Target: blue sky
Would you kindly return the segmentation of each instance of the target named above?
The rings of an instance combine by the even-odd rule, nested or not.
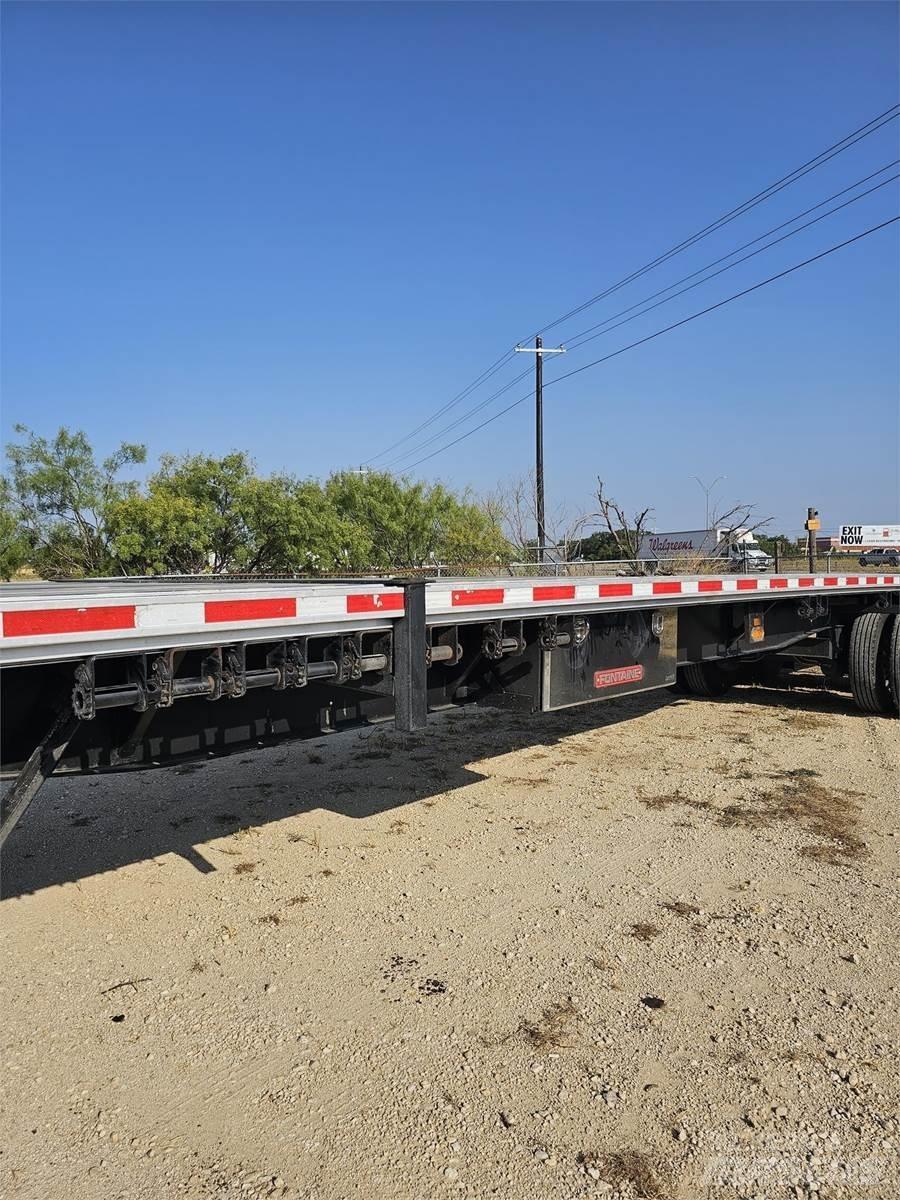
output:
[[[888,3],[724,4],[7,4],[3,5],[3,432],[20,420],[45,433],[64,423],[85,429],[104,452],[123,439],[147,442],[150,453],[249,449],[262,469],[318,475],[370,459],[448,401],[517,340],[631,272],[898,101],[898,7]],[[828,525],[900,519],[898,229],[895,225],[777,284],[546,391],[548,500],[585,510],[597,474],[627,506],[655,505],[659,529],[700,525],[705,500],[693,477],[728,476],[715,493],[722,502],[753,501],[783,529],[796,530],[812,502]],[[547,335],[555,343],[637,301],[900,157],[897,120],[682,255]],[[546,367],[548,380],[898,214],[896,182],[682,297]],[[530,467],[534,417],[528,402],[414,472],[483,490]],[[406,449],[410,449],[528,366],[522,354]],[[477,423],[475,418],[421,451],[425,454]],[[477,419],[524,393],[521,384]]]

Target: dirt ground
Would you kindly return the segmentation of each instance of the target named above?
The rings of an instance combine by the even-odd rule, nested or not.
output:
[[[900,721],[861,716],[846,697],[739,689],[722,701],[686,701],[665,692],[534,719],[486,709],[441,714],[416,738],[374,728],[151,773],[52,780],[6,847],[2,906],[2,1195],[19,1200],[159,1200],[174,1197],[412,1200],[465,1197],[535,1200],[797,1196],[895,1198],[900,1192],[897,1059]]]

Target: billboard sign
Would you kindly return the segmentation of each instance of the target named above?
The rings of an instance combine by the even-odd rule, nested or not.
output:
[[[708,556],[713,554],[717,545],[716,531],[707,529],[664,533],[644,533],[638,551],[638,558],[642,560],[665,559],[677,557]]]
[[[900,524],[865,525],[861,524],[853,525],[840,525],[839,546],[849,548],[879,546],[900,546]]]

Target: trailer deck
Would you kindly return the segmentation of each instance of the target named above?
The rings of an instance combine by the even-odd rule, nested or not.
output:
[[[90,580],[75,583],[0,584],[0,665],[25,665],[84,657],[148,651],[177,642],[180,647],[213,645],[225,638],[256,642],[308,634],[385,630],[404,615],[404,580],[317,581],[261,583],[206,578]],[[551,612],[606,612],[634,608],[657,608],[798,595],[865,593],[900,587],[900,574],[750,575],[656,577],[588,577],[444,578],[425,582],[425,609],[427,625],[532,617]]]

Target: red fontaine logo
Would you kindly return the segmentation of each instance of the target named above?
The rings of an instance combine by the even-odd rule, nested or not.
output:
[[[594,688],[599,689],[642,681],[644,674],[644,668],[640,663],[635,665],[596,671],[594,675]]]

